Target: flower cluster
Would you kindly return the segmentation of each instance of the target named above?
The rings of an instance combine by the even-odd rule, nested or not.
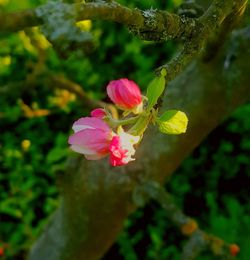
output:
[[[146,97],[143,97],[139,88],[136,83],[125,78],[111,81],[107,87],[107,93],[111,101],[120,109],[124,111],[121,118],[115,119],[107,109],[99,108],[93,110],[90,117],[79,118],[73,125],[74,134],[70,136],[68,141],[72,150],[82,154],[89,160],[97,160],[109,155],[111,166],[118,166],[125,165],[129,162],[135,160],[133,157],[135,153],[135,145],[139,143],[145,130],[150,122],[158,125],[159,131],[165,134],[178,135],[186,132],[188,120],[184,112],[176,110],[167,110],[158,117],[158,100],[164,92],[166,82],[165,81],[166,71],[162,70],[160,76],[153,79],[148,85]],[[142,101],[146,101],[144,105]]]
[[[87,117],[81,118],[74,123],[72,129],[73,127],[74,134],[70,136],[68,141],[72,150],[82,154],[89,160],[97,160],[110,155],[110,164],[113,166],[119,166],[124,165],[135,159],[132,157],[135,153],[134,145],[138,143],[140,139],[140,136],[136,136],[125,132],[122,127],[118,125],[116,129],[112,129],[110,120],[113,120],[108,116],[108,112],[101,108],[96,108],[91,113],[91,117]],[[110,99],[116,104],[118,108],[135,113],[140,113],[142,110],[142,96],[139,88],[134,81],[123,78],[125,79],[114,80],[109,83],[107,87],[107,93]]]

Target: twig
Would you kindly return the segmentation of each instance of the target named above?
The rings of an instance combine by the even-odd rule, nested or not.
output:
[[[102,107],[106,106],[106,103],[101,101],[95,100],[89,97],[89,95],[83,90],[81,86],[74,82],[68,79],[61,75],[50,75],[46,80],[48,84],[49,87],[54,88],[65,89],[76,95],[84,106],[84,107],[92,109],[92,108],[97,107]]]
[[[159,183],[151,181],[144,181],[137,189],[137,192],[139,188],[142,197],[147,200],[150,198],[156,200],[159,204],[165,211],[169,220],[173,222],[179,229],[183,235],[184,235],[190,238],[184,247],[181,259],[184,260],[192,260],[196,258],[203,250],[208,249],[216,256],[225,259],[231,259],[233,254],[232,249],[239,249],[237,245],[227,243],[223,240],[211,234],[207,234],[205,231],[201,230],[195,220],[185,215],[179,207],[175,204],[171,195],[165,191],[164,187],[162,187]]]
[[[179,54],[168,63],[162,66],[155,71],[158,75],[162,68],[165,68],[167,71],[166,79],[169,81],[176,77],[190,61],[193,58],[202,52],[204,43],[211,35],[211,33],[215,31],[228,16],[231,19],[238,19],[238,13],[242,14],[245,10],[246,0],[242,0],[238,1],[236,6],[233,0],[224,1],[220,0],[214,0],[208,10],[199,18],[194,21],[192,34],[190,38],[186,39],[183,49]]]
[[[236,3],[232,0],[224,1],[226,0],[214,0],[207,11],[199,18],[194,21],[192,33],[190,37],[185,40],[182,50],[173,58],[167,63],[163,65],[156,69],[156,74],[159,75],[162,69],[166,69],[167,72],[166,77],[166,83],[174,79],[177,75],[183,71],[186,66],[190,63],[192,59],[202,53],[204,45],[211,35],[213,33],[219,28],[223,21],[229,19],[231,24],[235,24],[234,20],[238,21],[239,15],[243,15],[247,1],[245,0],[241,0]],[[231,26],[227,31],[228,32],[232,28]],[[221,37],[226,35],[221,35]],[[165,94],[163,92],[162,96]]]
[[[82,88],[81,86],[74,82],[68,79],[61,75],[49,75],[37,74],[34,76],[38,77],[42,76],[38,80],[42,80],[44,85],[48,86],[52,89],[65,89],[72,93],[74,93],[85,108],[92,109],[98,107],[107,107],[111,110],[112,114],[114,109],[113,105],[106,103],[102,101],[92,99]],[[16,93],[16,95],[20,95],[20,93],[29,89],[31,88],[29,87],[34,87],[34,83],[36,82],[37,78],[32,77],[31,81],[30,78],[26,81],[17,82],[13,82],[3,86],[0,86],[0,91],[3,95],[7,95],[9,94],[13,96],[13,93]]]

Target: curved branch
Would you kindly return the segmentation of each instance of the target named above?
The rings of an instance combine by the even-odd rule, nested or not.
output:
[[[227,18],[229,18],[223,26],[229,27],[223,32],[223,36],[230,32],[233,28],[232,26],[228,26],[227,22],[230,20],[230,25],[235,23],[244,12],[248,0],[241,0],[236,3],[232,0],[225,1],[218,0],[214,0],[209,8],[201,17],[196,20],[193,26],[193,30],[190,38],[187,38],[181,51],[172,59],[166,64],[160,67],[155,71],[158,75],[164,67],[167,71],[166,80],[170,81],[176,77],[190,62],[194,57],[199,55],[203,50],[203,46],[209,38],[213,32],[215,32],[216,28],[219,28],[223,21]]]
[[[153,32],[159,34],[161,39],[186,38],[190,38],[201,24],[207,24],[207,27],[211,29],[217,26],[231,11],[234,2],[233,0],[227,1],[220,1],[216,0],[203,16],[198,21],[197,19],[180,16],[166,11],[149,9],[144,11],[137,9],[131,9],[114,2],[109,3],[103,2],[82,3],[72,4],[62,4],[68,7],[75,11],[76,20],[97,19],[112,21],[124,24],[125,26],[132,27],[132,31],[137,31],[139,35],[146,32]],[[39,15],[41,9],[47,8],[45,5],[32,10],[26,10],[14,13],[8,13],[0,15],[0,31],[17,31],[29,27],[41,25],[44,23],[43,17]]]
[[[163,183],[179,165],[182,161],[202,140],[212,130],[230,113],[239,105],[250,100],[250,81],[249,66],[250,52],[249,39],[246,33],[242,32],[230,42],[237,42],[237,59],[231,61],[227,67],[223,66],[228,49],[223,51],[211,62],[205,64],[197,61],[190,65],[168,88],[168,94],[165,101],[169,108],[178,107],[189,115],[190,123],[188,131],[185,135],[180,137],[172,136],[165,136],[153,130],[146,132],[145,137],[137,152],[137,159],[134,163],[122,168],[111,168],[106,160],[94,162],[83,160],[73,160],[67,172],[59,175],[59,183],[62,193],[62,201],[61,206],[50,221],[48,226],[31,251],[29,259],[40,260],[47,259],[51,260],[94,259],[100,259],[112,244],[121,230],[125,219],[137,206],[131,198],[139,178],[150,179]]]
[[[59,75],[50,75],[46,81],[48,82],[48,86],[52,88],[58,88],[65,89],[76,95],[84,106],[86,108],[92,109],[96,107],[104,107],[108,105],[107,103],[100,101],[95,100],[90,97],[89,96],[83,89],[81,86],[74,82],[68,79],[63,76]]]
[[[65,8],[69,7],[70,9],[75,11],[76,20],[97,19],[101,19],[121,23],[129,27],[133,33],[144,39],[153,40],[164,40],[177,38],[184,40],[184,45],[182,51],[168,63],[157,69],[156,73],[160,72],[163,67],[167,70],[166,78],[169,81],[175,78],[193,58],[202,52],[204,43],[208,40],[212,32],[219,27],[226,17],[238,17],[236,14],[245,12],[243,6],[246,6],[247,0],[240,0],[236,2],[233,0],[214,0],[206,12],[201,17],[197,19],[180,16],[165,11],[152,9],[143,11],[138,9],[131,9],[114,2],[109,3],[103,2],[81,3],[71,5],[67,4],[60,4]],[[46,19],[42,16],[46,15],[46,5],[33,10],[28,10],[13,14],[5,14],[0,17],[0,31],[14,31],[26,26],[32,26],[42,24]],[[57,12],[58,8],[55,9],[51,8],[51,12]]]
[[[103,2],[93,2],[91,3],[63,4],[64,5],[75,10],[76,21],[91,19],[98,19],[117,22],[129,27],[134,27],[142,31],[153,31],[163,35],[162,37],[168,37],[175,38],[190,34],[192,30],[193,18],[184,18],[166,11],[160,11],[151,9],[144,11],[137,9],[131,9],[114,2],[109,3]],[[17,31],[28,27],[42,25],[44,22],[43,17],[39,15],[40,8],[46,8],[46,4],[33,10],[27,10],[14,13],[10,13],[2,14],[0,18],[0,31]]]

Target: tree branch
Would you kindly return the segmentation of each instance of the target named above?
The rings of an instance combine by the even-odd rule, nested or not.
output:
[[[157,183],[149,180],[145,180],[136,187],[136,190],[139,190],[139,195],[145,199],[151,198],[158,202],[160,206],[164,209],[169,220],[177,226],[181,230],[182,234],[189,237],[188,241],[184,247],[181,259],[186,260],[192,260],[196,259],[203,250],[209,249],[214,256],[218,257],[223,257],[223,259],[229,259],[232,257],[230,248],[233,245],[237,247],[237,245],[233,244],[229,244],[219,238],[200,229],[196,221],[189,217],[185,215],[179,207],[175,204],[171,195],[165,191],[164,187],[162,187]]]
[[[86,93],[81,86],[74,82],[66,78],[62,75],[51,75],[50,73],[42,71],[44,73],[31,73],[26,81],[13,82],[2,86],[0,86],[0,94],[20,97],[22,92],[28,91],[35,86],[38,79],[39,79],[39,83],[43,82],[42,83],[52,89],[65,89],[77,96],[78,100],[84,108],[91,109],[98,107],[107,107],[113,113],[117,113],[114,111],[115,107],[111,104],[103,102],[104,101],[95,100]]]
[[[97,19],[119,22],[129,27],[133,33],[146,40],[153,40],[182,39],[184,42],[184,46],[177,56],[168,63],[162,66],[156,70],[157,75],[164,67],[167,71],[166,79],[169,81],[175,78],[187,65],[193,58],[202,52],[204,43],[208,40],[212,32],[219,27],[226,17],[237,18],[238,13],[242,14],[248,0],[240,0],[236,2],[233,0],[214,0],[206,12],[199,18],[195,19],[176,15],[165,11],[152,9],[143,11],[138,9],[131,9],[114,2],[109,3],[105,2],[98,2],[70,4],[60,3],[62,9],[68,8],[75,13],[76,20]],[[14,31],[26,26],[30,26],[39,25],[46,21],[46,16],[48,12],[52,14],[58,12],[58,7],[54,4],[49,3],[34,10],[28,10],[10,14],[5,14],[0,17],[0,31]]]
[[[65,89],[76,95],[79,99],[79,100],[83,105],[86,108],[92,109],[96,107],[104,107],[108,105],[107,103],[100,101],[92,99],[82,88],[81,86],[72,81],[67,79],[63,76],[57,75],[52,75],[47,79],[46,80],[48,84],[51,88],[58,88]]]
[[[219,28],[223,21],[228,17],[231,17],[227,20],[230,20],[230,24],[234,24],[236,19],[237,22],[240,15],[241,16],[244,12],[248,0],[241,0],[236,3],[232,0],[228,1],[214,0],[207,11],[199,18],[194,21],[192,34],[185,40],[182,50],[172,59],[166,64],[160,67],[155,71],[158,75],[162,69],[166,69],[167,73],[166,77],[167,81],[170,81],[176,77],[190,62],[193,58],[197,56],[203,51],[203,47],[206,42],[211,36],[211,34],[215,32],[216,28]],[[225,36],[224,33],[228,33],[234,28],[229,26],[228,27],[225,32],[223,30],[223,36]],[[221,30],[225,29],[224,26]]]
[[[74,10],[77,21],[89,19],[98,19],[117,22],[129,27],[135,27],[139,30],[146,31],[152,31],[163,34],[172,38],[180,37],[183,35],[189,35],[191,32],[191,24],[193,24],[193,19],[189,18],[181,18],[180,16],[164,11],[152,10],[152,9],[144,11],[137,9],[131,9],[114,2],[110,3],[102,2],[91,2],[93,3],[62,4]],[[2,14],[0,18],[0,31],[14,32],[28,27],[42,25],[44,21],[42,16],[39,15],[41,10],[48,7],[45,5],[35,9],[22,11],[14,13],[10,13]]]
[[[187,133],[182,136],[165,136],[152,129],[146,132],[145,137],[137,152],[137,160],[129,165],[119,168],[111,168],[105,160],[95,162],[78,159],[72,161],[66,173],[59,174],[58,180],[62,195],[62,204],[50,221],[46,230],[38,240],[30,253],[29,259],[35,260],[100,259],[112,244],[123,227],[124,220],[137,207],[131,198],[139,179],[149,179],[162,183],[179,166],[182,161],[203,139],[210,132],[228,115],[237,107],[250,99],[249,89],[250,85],[249,63],[250,55],[249,36],[243,32],[237,34],[220,53],[214,60],[205,64],[195,60],[168,88],[168,94],[165,101],[168,109],[177,107],[187,113],[189,117],[189,127]],[[232,51],[237,52],[237,58],[229,62],[225,68],[225,56]],[[232,50],[231,45],[237,43],[236,47]]]
[[[234,11],[224,19],[220,27],[217,28],[209,38],[202,58],[205,63],[216,56],[219,50],[223,45],[227,38],[227,35],[238,25],[242,18],[247,5],[247,0],[239,4],[234,7]]]

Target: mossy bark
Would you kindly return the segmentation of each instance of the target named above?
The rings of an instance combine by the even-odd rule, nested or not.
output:
[[[72,160],[67,172],[59,176],[59,184],[62,194],[62,201],[60,207],[50,221],[48,226],[36,243],[31,251],[29,259],[34,260],[46,259],[50,260],[79,259],[100,259],[116,239],[123,226],[123,222],[129,214],[138,207],[133,199],[133,194],[138,181],[142,179],[151,179],[162,183],[169,178],[174,171],[192,150],[217,126],[235,109],[242,104],[250,100],[250,85],[249,62],[250,56],[249,29],[239,31],[214,59],[206,63],[196,60],[186,68],[184,72],[170,84],[164,104],[171,109],[177,108],[186,112],[189,117],[189,125],[187,133],[181,136],[166,136],[157,132],[154,127],[148,130],[136,154],[137,160],[127,166],[119,168],[111,168],[105,160],[94,162],[82,159]],[[228,55],[232,54],[232,45],[237,59],[228,62]]]

